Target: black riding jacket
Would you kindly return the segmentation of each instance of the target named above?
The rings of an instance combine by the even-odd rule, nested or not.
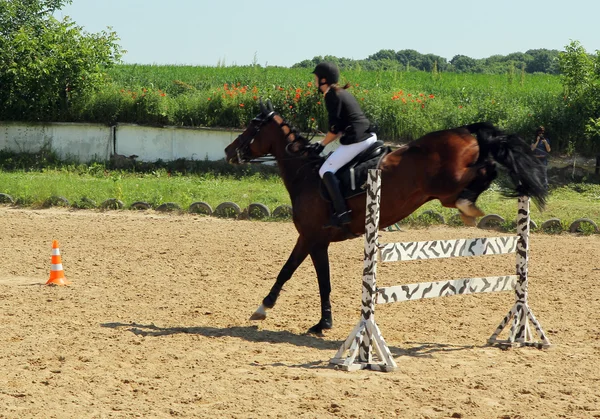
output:
[[[340,139],[340,143],[346,145],[363,141],[371,136],[371,124],[364,114],[354,96],[346,90],[341,88],[337,90],[331,88],[325,96],[325,102],[329,117],[329,131],[336,134],[342,131],[343,135]]]

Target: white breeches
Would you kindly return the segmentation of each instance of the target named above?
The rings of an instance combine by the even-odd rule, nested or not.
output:
[[[363,141],[347,145],[341,145],[336,149],[333,152],[327,159],[321,167],[318,174],[322,177],[327,172],[337,173],[335,172],[349,162],[360,153],[368,148],[377,141],[377,136],[373,133],[370,137]]]

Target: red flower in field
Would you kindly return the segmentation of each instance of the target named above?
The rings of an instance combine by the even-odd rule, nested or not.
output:
[[[462,109],[464,107],[461,105],[459,105],[459,109]]]
[[[392,97],[392,100],[396,100],[400,98],[396,95]]]
[[[429,97],[430,99],[434,99],[436,97],[432,94],[430,94]]]
[[[209,97],[208,96],[207,101],[210,101],[212,99]]]
[[[366,99],[363,97],[362,96],[361,101],[364,101]]]
[[[166,95],[167,94],[163,92],[161,93],[160,94],[161,97],[165,97]]]
[[[257,96],[253,96],[253,100],[257,100],[259,98]]]
[[[321,105],[321,101],[319,101],[318,100],[317,105]]]
[[[240,107],[244,107],[245,105],[242,103],[239,104]]]
[[[293,109],[293,106],[291,105],[288,107],[291,109]]]
[[[402,98],[402,101],[404,104],[407,103],[406,99],[404,98]]]
[[[223,87],[224,87],[225,90],[228,90],[229,88],[229,86],[226,82]]]
[[[298,94],[300,94],[302,91],[302,89],[298,88],[294,91]]]
[[[406,96],[411,97],[412,97],[412,94],[409,94]]]
[[[314,122],[316,120],[314,119],[316,118],[312,117],[309,119]]]
[[[308,82],[307,84],[307,88],[308,86],[309,88],[313,86],[313,83],[312,82]]]
[[[425,108],[425,104],[422,104],[421,107],[423,110]]]
[[[422,101],[419,99],[416,100],[417,103],[421,103]]]

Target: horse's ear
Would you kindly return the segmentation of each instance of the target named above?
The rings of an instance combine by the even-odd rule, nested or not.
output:
[[[267,99],[267,107],[269,112],[274,112],[273,106],[270,99]]]
[[[269,113],[267,109],[263,103],[262,100],[262,98],[259,99],[259,104],[260,110],[263,115],[267,115]]]

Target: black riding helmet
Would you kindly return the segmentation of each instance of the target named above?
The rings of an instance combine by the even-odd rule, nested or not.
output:
[[[329,85],[338,83],[340,74],[338,68],[335,64],[328,62],[323,62],[318,64],[315,68],[312,73],[318,76],[319,82],[319,87],[323,84],[329,84]],[[327,82],[325,83],[321,83],[321,79],[325,78]]]

